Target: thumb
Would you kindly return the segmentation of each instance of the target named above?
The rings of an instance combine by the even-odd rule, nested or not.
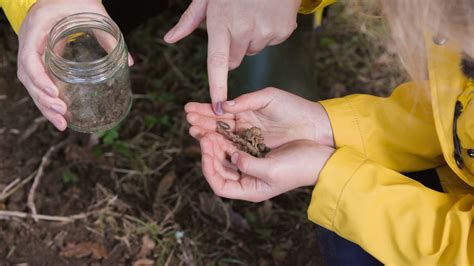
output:
[[[264,89],[255,92],[244,94],[233,100],[224,102],[223,107],[224,111],[230,113],[238,113],[246,111],[254,111],[262,109],[266,107],[271,103],[275,96],[274,89]]]
[[[128,53],[128,66],[130,67],[134,65],[134,60],[130,53]]]
[[[166,34],[164,38],[165,42],[170,43],[174,43],[178,41],[192,33],[206,17],[206,15],[208,0],[194,0],[187,9],[182,15],[178,23]]]
[[[232,163],[236,165],[240,171],[244,174],[252,176],[262,180],[267,179],[268,173],[272,166],[271,163],[271,159],[259,158],[254,157],[245,152],[240,151],[236,151],[231,155],[231,159]]]

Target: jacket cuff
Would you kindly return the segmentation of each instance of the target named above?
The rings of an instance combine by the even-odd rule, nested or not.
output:
[[[362,153],[366,154],[360,126],[360,119],[359,114],[351,102],[352,96],[347,96],[349,97],[338,98],[322,101],[320,103],[325,109],[329,117],[333,133],[334,141],[337,148],[349,146]]]
[[[22,23],[31,7],[37,0],[6,0],[2,2],[2,8],[5,14],[8,19],[13,30],[18,34],[20,28]]]
[[[302,0],[300,5],[299,12],[300,13],[305,14],[309,14],[324,8],[325,7],[335,2],[337,0]]]
[[[345,188],[359,168],[367,159],[361,154],[348,147],[343,147],[335,152],[328,161],[322,170],[312,193],[311,201],[307,211],[309,220],[330,230],[334,231],[334,220]]]

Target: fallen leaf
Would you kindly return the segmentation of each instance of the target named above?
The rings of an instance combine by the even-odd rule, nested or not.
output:
[[[67,233],[66,231],[62,231],[57,234],[56,235],[53,240],[54,245],[58,248],[62,248],[64,246],[64,242],[67,235]]]
[[[101,262],[102,265],[123,265],[118,263],[124,256],[127,252],[127,245],[123,242],[118,242],[120,243],[116,244],[108,254],[108,258],[102,261]]]
[[[142,259],[135,261],[133,264],[133,266],[149,266],[154,265],[154,261],[149,259]]]
[[[272,215],[272,203],[270,200],[266,200],[259,206],[258,211],[258,215],[261,222],[261,223],[265,223],[269,221],[271,219]]]
[[[142,244],[139,252],[136,257],[139,259],[146,258],[149,253],[154,249],[156,245],[155,241],[151,239],[148,235],[144,235],[142,238]]]
[[[170,171],[163,177],[158,186],[153,206],[155,210],[159,209],[161,205],[162,204],[163,198],[169,191],[173,184],[175,179],[176,179],[176,174],[174,171]]]
[[[190,157],[197,157],[201,156],[201,150],[199,146],[193,145],[192,146],[188,146],[184,151],[184,155]]]
[[[104,247],[100,244],[99,243],[87,242],[81,242],[83,243],[76,244],[72,243],[68,243],[62,250],[60,253],[61,256],[69,258],[70,257],[81,258],[85,257],[90,256],[94,259],[100,259],[107,258],[107,252]]]
[[[64,152],[65,154],[65,159],[67,162],[76,163],[81,163],[88,164],[96,162],[96,158],[91,150],[87,148],[82,147],[76,144],[71,144],[66,147]]]
[[[222,199],[214,195],[212,196],[207,195],[207,193],[203,192],[199,194],[200,207],[202,211],[206,214],[215,218],[219,222],[223,224],[230,224],[231,227],[237,231],[242,232],[250,230],[250,227],[246,219],[245,219],[238,213],[234,211],[230,205],[222,201]]]

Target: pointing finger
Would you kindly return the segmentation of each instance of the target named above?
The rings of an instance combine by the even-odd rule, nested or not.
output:
[[[217,115],[223,115],[222,102],[227,99],[227,90],[228,92],[227,82],[229,66],[230,38],[230,34],[226,28],[219,25],[215,25],[208,28],[208,60],[207,58],[210,92],[214,110]]]

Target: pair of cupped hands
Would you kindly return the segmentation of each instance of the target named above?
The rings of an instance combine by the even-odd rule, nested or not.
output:
[[[256,92],[245,94],[233,100],[223,102],[224,115],[216,115],[212,108],[211,104],[191,102],[185,105],[186,119],[191,125],[188,133],[200,142],[203,174],[214,192],[221,197],[257,202],[263,201],[299,187],[315,185],[321,171],[327,161],[334,151],[334,144],[332,131],[329,119],[322,105],[275,88],[267,88]],[[258,158],[237,149],[230,140],[216,132],[217,121],[222,121],[228,124],[234,132],[254,126],[261,128],[266,145],[273,149],[263,158]]]

